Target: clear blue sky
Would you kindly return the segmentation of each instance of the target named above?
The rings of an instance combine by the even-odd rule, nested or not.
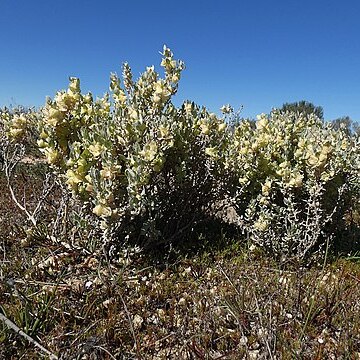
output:
[[[285,102],[291,102],[304,99],[324,107],[326,120],[348,115],[354,120],[360,120],[360,0],[243,0],[202,1],[191,0],[114,1],[76,0],[47,1],[41,0],[0,0],[0,106],[12,104],[38,106],[44,104],[46,95],[53,96],[56,91],[67,87],[69,75],[80,77],[83,91],[90,91],[95,95],[101,95],[108,90],[110,72],[121,73],[121,64],[128,60],[136,76],[152,63],[158,67],[163,44],[167,44],[178,58],[184,60],[186,66],[175,103],[179,104],[187,98],[216,112],[226,102],[237,108],[244,106],[243,115],[252,117],[261,112],[269,112],[272,107],[279,107]]]

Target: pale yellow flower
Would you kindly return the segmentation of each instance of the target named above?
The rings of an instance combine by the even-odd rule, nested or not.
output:
[[[171,94],[162,80],[158,80],[155,84],[154,86],[154,90],[153,101],[158,104],[161,103],[165,102],[170,96]]]
[[[69,90],[74,93],[76,93],[80,92],[80,80],[78,78],[74,77],[70,77]]]
[[[239,152],[241,155],[245,155],[249,153],[249,148],[245,146],[241,147],[239,150]]]
[[[321,175],[321,180],[326,182],[333,178],[334,174],[334,171],[331,171],[327,172],[323,172]]]
[[[246,184],[248,182],[248,178],[244,177],[240,177],[242,178],[239,178],[239,183],[242,185]]]
[[[332,147],[329,145],[324,145],[322,148],[321,153],[326,155],[331,153],[332,151]]]
[[[50,125],[55,126],[59,123],[58,122],[62,120],[64,115],[63,114],[60,110],[52,108],[51,108],[47,111],[47,115],[46,122]]]
[[[60,111],[66,112],[72,109],[79,99],[80,94],[76,94],[70,91],[66,92],[58,93],[55,98],[56,103]]]
[[[108,167],[103,168],[105,169],[100,170],[100,176],[105,179],[106,177],[106,179],[110,179],[114,178],[115,174],[112,168]]]
[[[59,158],[60,155],[58,151],[54,149],[50,148],[51,149],[47,149],[47,152],[46,150],[45,154],[47,158],[47,161],[51,164],[52,164],[56,163]]]
[[[209,126],[206,124],[202,124],[200,125],[201,131],[204,135],[208,135],[210,132]]]
[[[269,198],[266,196],[262,196],[259,201],[260,204],[264,205],[268,205],[269,203]]]
[[[90,145],[88,149],[91,154],[96,158],[98,158],[104,150],[104,146],[99,143],[95,143],[94,145]]]
[[[166,138],[169,134],[169,128],[165,126],[161,125],[159,128],[160,133],[161,137]]]
[[[67,167],[71,167],[75,165],[76,161],[72,158],[71,158],[66,161],[66,165]]]
[[[272,182],[271,180],[267,180],[262,186],[262,193],[263,195],[268,196],[270,192],[272,186]]]
[[[305,148],[306,144],[306,143],[304,139],[300,139],[298,143],[298,147],[301,148]]]
[[[10,137],[15,138],[16,138],[20,136],[24,133],[24,130],[20,128],[14,128],[10,129],[9,133]]]
[[[19,114],[21,115],[14,115],[13,120],[13,126],[16,127],[20,128],[24,126],[25,126],[28,121],[24,114]]]
[[[138,113],[135,109],[131,109],[130,112],[130,119],[134,121],[138,120]]]
[[[148,161],[152,161],[155,157],[157,153],[158,148],[156,142],[154,141],[149,142],[151,143],[146,144],[144,148],[140,153],[140,155],[142,155],[144,159]]]
[[[256,123],[256,127],[258,130],[262,130],[267,128],[269,123],[268,119],[264,117],[261,117]]]
[[[268,229],[269,225],[268,221],[262,217],[260,217],[254,224],[254,229],[258,230],[262,232],[266,231]]]
[[[294,157],[298,159],[298,158],[302,157],[303,153],[303,150],[301,149],[297,149],[294,154]]]
[[[307,160],[308,165],[310,165],[312,167],[317,167],[319,163],[319,159],[314,155],[316,154],[310,154]]]
[[[223,105],[220,109],[223,114],[229,114],[233,112],[233,108],[228,104],[227,105]]]
[[[48,139],[49,136],[43,129],[40,134],[39,133],[40,138],[46,140],[44,139]]]
[[[99,204],[95,206],[92,211],[94,214],[100,217],[110,217],[112,213],[111,208],[103,205],[104,204]]]
[[[319,159],[319,166],[321,166],[325,164],[327,160],[328,156],[327,154],[321,153],[320,152]]]
[[[192,111],[192,104],[189,102],[188,102],[184,104],[184,108],[187,115],[190,115]]]
[[[93,100],[92,95],[93,94],[90,93],[86,94],[83,98],[84,102],[88,104],[91,104]]]
[[[121,104],[125,104],[126,103],[127,97],[124,91],[122,90],[120,90],[116,95],[114,94],[113,96],[115,100]]]
[[[205,154],[211,157],[216,158],[218,155],[218,149],[217,151],[216,147],[209,147],[205,149]]]
[[[297,187],[297,188],[302,186],[303,182],[303,175],[299,173],[296,173],[295,175],[291,177],[288,183],[289,186],[292,187]]]
[[[171,80],[173,83],[177,83],[180,79],[180,75],[179,74],[175,74],[171,77]]]
[[[344,140],[343,140],[341,144],[341,149],[344,150],[348,149],[349,145],[348,141]]]
[[[220,123],[218,126],[218,131],[220,132],[224,131],[227,125],[225,124],[227,123]]]
[[[37,139],[37,144],[39,147],[40,148],[44,148],[48,146],[48,143],[41,139],[39,139],[38,141]]]
[[[72,190],[76,190],[77,189],[77,185],[83,181],[83,180],[82,176],[72,170],[67,170],[66,175],[67,178],[66,182],[67,184]]]

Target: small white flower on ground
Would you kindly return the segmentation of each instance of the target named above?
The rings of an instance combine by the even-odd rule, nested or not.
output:
[[[140,315],[136,314],[133,319],[133,323],[134,329],[138,330],[139,329],[141,328],[144,321],[142,317]]]

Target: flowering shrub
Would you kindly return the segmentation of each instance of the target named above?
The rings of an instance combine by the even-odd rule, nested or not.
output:
[[[5,162],[14,164],[14,165],[25,156],[39,156],[39,151],[36,142],[38,133],[37,128],[38,122],[41,114],[33,109],[26,109],[22,107],[13,108],[11,109],[5,107],[0,110],[0,171],[4,171]]]
[[[348,136],[342,129],[336,130],[315,116],[289,112],[274,111],[269,116],[261,114],[253,127],[248,121],[243,121],[236,127],[228,161],[230,166],[236,169],[239,183],[239,189],[237,195],[237,212],[241,215],[253,241],[264,247],[277,256],[293,256],[299,258],[304,258],[325,243],[333,233],[334,225],[341,229],[346,212],[349,208],[352,198],[359,198],[359,146],[355,139]]]
[[[171,98],[176,92],[184,64],[180,61],[174,60],[172,52],[164,46],[161,64],[166,75],[162,79],[153,67],[148,67],[138,80],[134,82],[129,64],[124,63],[122,85],[116,73],[111,75],[110,94],[96,100],[90,94],[81,94],[79,78],[70,78],[69,90],[58,92],[53,99],[49,99],[43,110],[44,118],[41,126],[38,144],[48,161],[64,179],[72,192],[84,202],[86,208],[100,219],[102,228],[133,237],[140,237],[146,242],[170,240],[193,227],[203,215],[207,207],[225,191],[224,179],[227,175],[225,157],[229,136],[226,124],[214,115],[190,102],[186,102],[178,109],[171,102]]]
[[[172,96],[176,94],[184,64],[174,59],[171,51],[164,46],[161,65],[164,70],[163,78],[151,66],[135,81],[130,66],[125,63],[123,67],[122,82],[116,74],[110,76],[110,93],[96,99],[91,95],[81,93],[79,78],[70,78],[69,89],[57,93],[53,99],[49,98],[41,112],[0,109],[0,156],[11,145],[32,145],[36,136],[38,146],[52,168],[62,179],[74,196],[82,202],[85,213],[94,218],[106,241],[116,238],[121,242],[126,238],[141,239],[143,244],[156,244],[182,238],[202,220],[216,212],[216,206],[222,206],[230,197],[240,218],[239,224],[247,231],[253,241],[279,257],[286,256],[304,258],[318,250],[330,240],[342,233],[350,226],[360,229],[360,184],[359,180],[360,160],[359,134],[351,134],[342,127],[336,128],[313,115],[274,110],[270,115],[260,115],[257,121],[238,120],[231,105],[224,105],[221,109],[225,117],[221,118],[187,100],[178,108],[171,103]]]
[[[21,143],[28,146],[34,147],[36,144],[37,130],[37,126],[41,113],[32,109],[26,109],[22,107],[11,109],[5,107],[5,108],[0,109],[0,124],[3,136],[9,141],[13,143]]]

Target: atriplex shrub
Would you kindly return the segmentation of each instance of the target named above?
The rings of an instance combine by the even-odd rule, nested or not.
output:
[[[253,127],[249,121],[243,121],[236,127],[228,161],[237,172],[240,186],[237,195],[237,212],[241,215],[252,240],[277,256],[303,258],[317,250],[335,235],[346,227],[345,218],[354,200],[359,200],[359,138],[349,136],[343,129],[336,130],[315,116],[291,112],[282,112],[275,110],[269,116],[261,114]]]
[[[221,197],[226,188],[224,179],[228,177],[225,156],[230,135],[224,122],[206,110],[186,101],[179,109],[171,103],[171,97],[176,93],[181,73],[184,67],[183,62],[174,60],[170,50],[165,46],[161,63],[166,75],[162,79],[153,67],[148,67],[138,80],[134,82],[129,64],[124,63],[122,86],[117,75],[111,74],[110,93],[95,101],[90,94],[81,94],[79,79],[71,77],[68,91],[59,91],[53,100],[47,99],[38,144],[49,161],[64,178],[72,192],[84,202],[86,208],[101,219],[101,226],[108,234],[110,230],[124,236],[139,237],[145,243],[169,241],[191,229],[203,217],[206,210],[213,202]]]
[[[352,135],[342,127],[336,128],[313,115],[275,110],[269,115],[260,115],[257,121],[226,122],[235,116],[230,105],[223,106],[224,120],[187,100],[177,109],[170,100],[176,92],[184,64],[174,59],[171,51],[164,46],[161,65],[165,69],[163,78],[150,66],[135,82],[128,64],[124,63],[122,83],[116,74],[111,74],[110,93],[94,101],[92,94],[81,94],[79,78],[71,78],[68,90],[58,92],[40,112],[3,109],[0,113],[1,144],[34,144],[34,137],[38,136],[37,144],[54,170],[64,181],[77,199],[82,202],[85,213],[94,218],[106,241],[116,239],[119,245],[127,238],[140,240],[144,246],[182,239],[220,204],[224,204],[224,198],[231,200],[240,218],[239,224],[249,235],[252,240],[279,258],[286,257],[305,258],[328,244],[332,246],[349,227],[359,230],[360,156],[359,135]]]

